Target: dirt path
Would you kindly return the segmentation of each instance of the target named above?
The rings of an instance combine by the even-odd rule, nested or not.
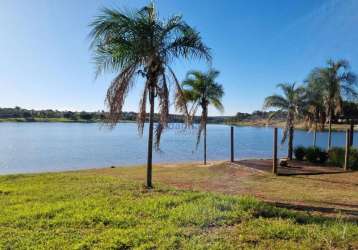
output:
[[[321,213],[333,216],[340,214],[358,219],[358,172],[331,174],[309,175],[281,176],[276,176],[254,168],[248,167],[243,164],[231,164],[227,162],[217,162],[208,166],[204,166],[198,163],[180,164],[163,164],[154,166],[154,183],[161,183],[181,189],[185,189],[201,191],[207,191],[234,195],[238,194],[243,195],[251,195],[275,205],[292,209],[301,210],[311,213]],[[145,167],[136,167],[134,168],[121,168],[90,170],[98,174],[106,174],[127,179],[134,179],[140,181],[145,180]]]

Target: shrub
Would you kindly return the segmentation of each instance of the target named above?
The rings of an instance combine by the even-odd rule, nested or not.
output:
[[[328,153],[322,150],[321,149],[318,155],[318,162],[321,164],[323,164],[327,162],[328,158]]]
[[[334,147],[328,151],[329,164],[335,166],[342,167],[344,163],[345,152],[344,148]]]
[[[329,164],[335,166],[339,167],[343,167],[344,166],[345,156],[345,148],[340,148],[336,147],[329,150],[328,156],[329,154]],[[358,170],[358,149],[354,148],[352,148],[350,149],[349,158],[349,168],[353,169],[354,170]]]
[[[311,162],[312,163],[320,163],[322,164],[326,162],[328,157],[326,152],[325,152],[321,149],[317,147],[308,147],[306,150],[306,157],[307,161]]]
[[[353,170],[358,170],[358,150],[356,148],[352,148],[350,149],[349,162],[349,167]]]
[[[301,146],[298,146],[294,148],[294,151],[295,159],[301,161],[304,159],[306,152],[304,151],[306,151],[305,147]]]

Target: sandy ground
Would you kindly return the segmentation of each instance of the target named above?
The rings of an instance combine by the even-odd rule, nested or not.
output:
[[[231,195],[250,195],[278,206],[302,210],[312,213],[321,213],[335,216],[340,215],[357,218],[358,220],[358,172],[333,173],[308,175],[278,176],[273,175],[269,172],[263,171],[254,167],[255,164],[270,164],[270,161],[265,161],[251,160],[232,163],[226,162],[212,162],[205,166],[200,163],[172,164],[163,164],[155,165],[153,171],[153,181],[154,185],[167,185],[175,188],[228,194]],[[144,182],[145,178],[146,170],[144,166],[123,168],[123,167],[89,170],[89,173],[101,174]],[[333,169],[325,169],[329,172]]]

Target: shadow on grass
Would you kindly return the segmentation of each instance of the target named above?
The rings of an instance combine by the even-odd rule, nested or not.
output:
[[[358,222],[358,212],[357,210],[343,209],[339,208],[321,207],[317,206],[301,205],[293,204],[278,202],[271,202],[273,203],[268,203],[281,208],[292,209],[297,211],[312,212],[328,213],[337,214],[337,212],[340,212],[344,214],[353,217],[346,218],[350,221],[353,221]],[[333,203],[329,205],[339,205],[350,206],[346,204],[341,204]],[[354,207],[352,208],[356,207],[358,206],[352,206]]]
[[[320,172],[314,172],[298,173],[278,173],[278,176],[301,176],[318,175],[324,175],[333,174],[337,174],[348,173],[343,171],[327,172],[322,171]]]

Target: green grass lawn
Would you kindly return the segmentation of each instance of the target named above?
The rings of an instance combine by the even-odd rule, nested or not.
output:
[[[7,249],[169,249],[331,249],[358,249],[358,226],[356,222],[346,222],[341,219],[333,219],[310,216],[306,214],[273,207],[259,201],[254,198],[174,189],[164,185],[158,185],[153,191],[145,191],[141,182],[118,176],[102,175],[95,171],[74,172],[49,174],[0,176],[0,249]],[[139,170],[134,168],[134,172]]]

